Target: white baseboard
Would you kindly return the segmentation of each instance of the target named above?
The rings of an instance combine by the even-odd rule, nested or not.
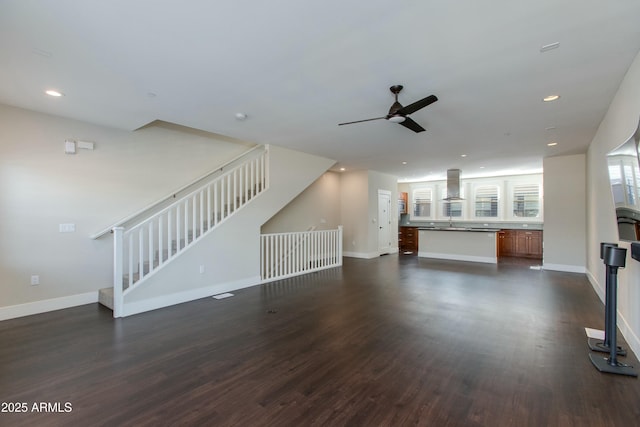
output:
[[[623,317],[619,311],[617,313],[617,326],[628,344],[630,349],[636,357],[640,356],[640,339],[634,332],[624,316]],[[605,304],[606,298],[604,285],[601,285],[600,283],[591,272],[587,270],[586,273],[588,279],[593,288],[603,304]]]
[[[546,270],[557,271],[577,273],[586,273],[586,269],[584,266],[570,265],[543,263],[543,269]]]
[[[590,283],[598,296],[604,305],[606,299],[604,285],[601,285],[597,279],[593,275],[589,270],[586,270],[586,275]]]
[[[5,320],[59,310],[98,302],[98,291],[44,300],[4,307],[0,307],[0,321]]]
[[[640,354],[640,339],[633,331],[626,319],[618,311],[617,316],[617,325],[629,346],[629,349],[633,352],[636,357]]]
[[[370,253],[350,252],[343,252],[343,256],[346,257],[369,259],[380,257],[379,256],[381,255],[377,252]]]
[[[193,289],[187,291],[164,295],[140,301],[126,302],[124,304],[122,317],[124,317],[171,306],[227,292],[229,292],[261,284],[261,278],[259,276],[237,281],[214,285],[206,287]]]
[[[485,263],[497,264],[497,257],[488,257],[476,256],[451,254],[447,254],[428,252],[418,252],[418,257],[430,258],[439,259],[450,260],[463,261]]]

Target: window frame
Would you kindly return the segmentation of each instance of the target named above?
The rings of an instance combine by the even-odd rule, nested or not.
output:
[[[435,193],[435,189],[433,185],[419,185],[417,186],[412,186],[410,189],[411,198],[410,213],[410,219],[416,221],[427,220],[431,220],[435,219],[434,214],[436,208],[436,204],[433,196]],[[422,216],[416,215],[416,194],[421,192],[428,192],[429,196],[429,216]]]
[[[542,184],[531,181],[522,181],[518,180],[511,183],[509,192],[510,198],[506,208],[508,212],[508,218],[513,221],[526,222],[539,222],[543,221],[543,199]],[[537,208],[538,212],[536,216],[519,216],[515,214],[516,193],[517,189],[523,187],[535,187],[537,190]],[[528,203],[525,199],[522,203]]]
[[[442,197],[438,201],[437,218],[443,220],[449,220],[450,216],[444,211],[447,209],[447,205],[452,206],[450,205],[454,203],[459,204],[460,208],[460,216],[451,216],[452,220],[462,221],[466,220],[466,200],[454,201],[449,201],[445,200],[447,197],[447,192],[446,183],[440,187],[442,187],[440,193]],[[460,185],[460,197],[464,199],[465,193],[464,185]]]
[[[533,173],[520,175],[496,176],[481,178],[471,178],[461,180],[461,194],[464,194],[462,204],[462,216],[451,218],[456,221],[486,223],[506,222],[519,223],[544,223],[544,196],[543,177],[542,173]],[[444,215],[443,198],[438,197],[441,193],[445,195],[446,187],[446,181],[438,180],[410,183],[408,190],[410,197],[409,202],[408,221],[422,222],[446,221],[450,218]],[[513,192],[518,185],[537,185],[539,211],[537,217],[518,217],[513,214],[514,197]],[[489,186],[497,187],[498,193],[498,215],[494,217],[475,217],[476,189]],[[421,190],[431,190],[430,211],[428,216],[415,216],[415,192]]]
[[[501,190],[502,186],[496,183],[484,182],[480,183],[476,183],[474,186],[473,197],[472,218],[479,220],[486,221],[499,221],[502,217],[501,213],[502,211],[503,198],[501,196]],[[484,190],[490,188],[495,190],[495,216],[481,216],[477,215],[478,211],[478,200],[479,194]],[[494,203],[490,201],[489,203]]]

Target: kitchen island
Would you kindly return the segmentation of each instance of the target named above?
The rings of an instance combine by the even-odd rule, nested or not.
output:
[[[490,263],[497,264],[497,234],[500,229],[478,228],[458,228],[454,227],[430,228],[419,228],[419,238],[418,257],[454,260]]]

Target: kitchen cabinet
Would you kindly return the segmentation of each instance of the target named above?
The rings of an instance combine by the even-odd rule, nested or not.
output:
[[[519,239],[516,242],[516,252],[522,256],[542,259],[542,232],[536,230],[528,231],[518,230]]]
[[[512,230],[501,230],[498,234],[498,256],[515,256],[514,233],[512,233]]]
[[[467,261],[496,264],[498,260],[497,254],[498,250],[496,237],[497,229],[488,230],[464,228],[423,228],[419,230],[419,251],[418,256],[428,258]]]
[[[400,192],[398,198],[398,213],[399,215],[408,213],[408,193],[406,192]]]
[[[418,227],[400,227],[399,236],[399,248],[401,253],[407,252],[411,252],[417,255],[418,249]]]
[[[498,252],[499,256],[527,257],[527,258],[542,259],[542,231],[538,230],[501,230],[498,234]]]

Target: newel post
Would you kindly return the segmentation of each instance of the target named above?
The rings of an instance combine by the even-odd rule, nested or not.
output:
[[[113,287],[113,314],[114,318],[122,317],[123,303],[123,239],[124,227],[113,227],[114,243],[114,264]]]

